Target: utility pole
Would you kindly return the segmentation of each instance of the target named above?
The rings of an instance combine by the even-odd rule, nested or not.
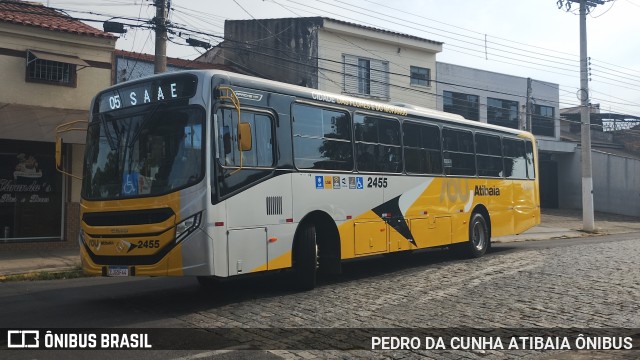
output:
[[[168,4],[168,0],[154,0],[157,8],[156,16],[154,19],[156,39],[155,40],[155,52],[154,73],[158,74],[166,71],[167,58],[166,57],[167,29],[167,20],[169,8]]]
[[[581,124],[582,192],[583,230],[589,232],[595,231],[593,197],[592,160],[591,156],[590,115],[588,81],[588,68],[587,45],[586,22],[587,6],[594,7],[605,2],[601,0],[567,0],[566,7],[569,12],[572,2],[580,4],[579,14],[580,20],[580,76]],[[563,5],[563,0],[558,0],[559,7]]]
[[[532,113],[533,111],[531,95],[532,95],[532,80],[531,78],[527,78],[527,88],[526,107],[526,111],[525,116],[526,114],[525,123],[525,130],[532,132]]]
[[[580,63],[581,85],[581,138],[582,160],[582,194],[583,216],[583,231],[593,232],[595,230],[594,217],[593,194],[592,165],[591,150],[590,117],[588,81],[587,36],[586,33],[586,4],[587,0],[580,0]]]

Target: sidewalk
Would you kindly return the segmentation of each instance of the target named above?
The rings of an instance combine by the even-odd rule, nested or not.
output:
[[[582,211],[570,209],[544,209],[541,218],[541,224],[521,234],[516,235],[493,238],[492,242],[500,243],[521,241],[542,240],[570,238],[636,232],[640,232],[640,218],[622,215],[595,212],[595,223],[596,229],[594,233],[588,233],[581,230],[583,226],[582,221]]]
[[[640,232],[640,218],[612,214],[600,213],[595,213],[596,227],[596,234],[591,234],[580,231],[582,227],[581,210],[564,210],[543,210],[541,224],[519,235],[507,236],[491,239],[497,243],[537,240],[545,240],[559,238],[570,238],[608,234],[614,234],[636,232]],[[4,276],[42,272],[60,272],[75,269],[80,265],[79,249],[75,248],[46,249],[38,250],[14,250],[8,251],[0,249],[0,282]]]

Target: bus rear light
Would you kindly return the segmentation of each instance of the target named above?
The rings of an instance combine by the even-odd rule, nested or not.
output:
[[[284,221],[287,223],[293,223],[294,218],[293,220],[293,218],[288,218]]]
[[[348,220],[352,219],[352,216],[351,215],[347,215],[346,218]]]
[[[224,226],[224,222],[219,221],[221,222],[216,222],[215,221],[214,226],[219,227],[220,227]]]

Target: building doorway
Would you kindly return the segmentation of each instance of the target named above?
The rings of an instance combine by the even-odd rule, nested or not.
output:
[[[540,203],[542,208],[558,209],[559,205],[558,178],[558,165],[556,161],[550,160],[539,161],[539,170],[540,174],[539,178],[540,194]]]

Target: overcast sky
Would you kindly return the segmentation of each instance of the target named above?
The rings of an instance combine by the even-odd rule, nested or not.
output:
[[[223,35],[224,19],[251,19],[308,16],[323,16],[413,35],[444,43],[443,51],[437,55],[437,61],[444,62],[560,84],[560,108],[578,105],[577,91],[579,87],[579,27],[578,4],[572,4],[571,12],[558,8],[557,0],[397,0],[393,1],[383,0],[228,0],[222,1],[172,0],[171,22],[215,36],[199,35],[199,39],[216,44]],[[615,0],[594,8],[587,17],[588,53],[591,58],[591,78],[590,87],[592,103],[600,103],[603,111],[619,112],[640,116],[640,0]],[[149,19],[155,15],[155,8],[150,0],[51,0],[42,2],[56,8],[89,11],[109,16]],[[143,29],[131,29],[117,41],[117,48],[131,51],[154,53],[154,37],[150,30]],[[201,52],[189,46],[169,43],[167,56],[194,59]],[[91,14],[69,13],[74,16],[102,18]],[[176,43],[185,44],[185,40],[174,37]],[[100,23],[90,23],[99,28]]]

